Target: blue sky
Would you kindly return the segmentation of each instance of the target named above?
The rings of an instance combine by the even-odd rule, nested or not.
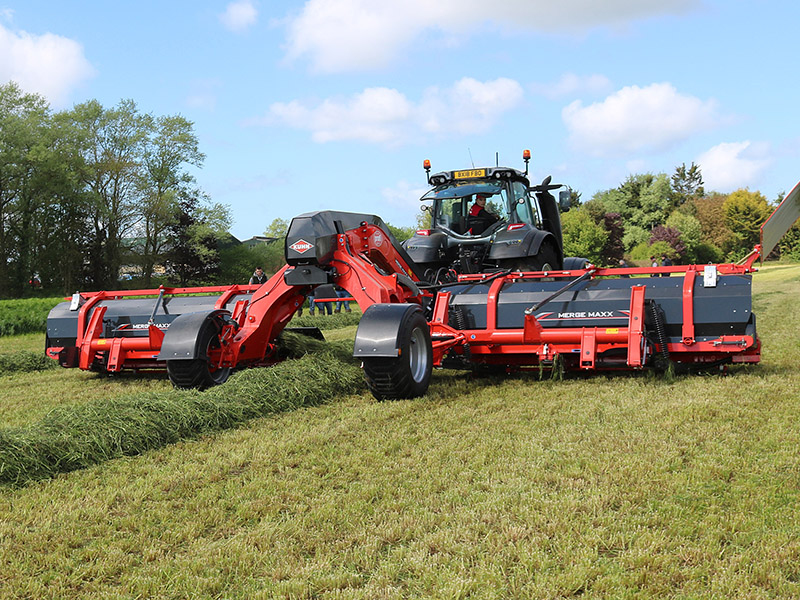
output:
[[[435,171],[493,164],[498,153],[500,163],[521,168],[522,149],[532,149],[532,179],[550,176],[577,189],[587,201],[595,192],[617,186],[631,173],[672,173],[679,164],[700,163],[707,189],[728,192],[746,186],[772,199],[799,181],[800,120],[797,116],[799,2],[723,0],[493,0],[415,0],[199,1],[141,0],[137,2],[0,0],[0,84],[10,80],[47,97],[56,110],[94,98],[107,107],[131,97],[142,111],[160,115],[180,114],[193,121],[207,161],[196,174],[199,185],[216,201],[232,207],[234,236],[245,238],[262,233],[274,218],[288,219],[307,210],[334,209],[377,214],[397,226],[413,225],[426,184],[421,161],[429,157]]]

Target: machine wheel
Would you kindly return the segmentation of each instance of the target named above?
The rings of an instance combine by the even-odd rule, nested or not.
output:
[[[204,390],[210,387],[224,383],[228,378],[231,372],[231,367],[218,368],[214,366],[215,360],[219,355],[221,347],[219,334],[220,330],[219,324],[212,319],[204,323],[198,334],[200,341],[199,348],[205,348],[207,358],[185,359],[175,359],[166,361],[168,377],[175,388]]]
[[[398,329],[399,356],[389,358],[385,357],[363,358],[363,368],[368,386],[374,397],[379,400],[412,398],[423,395],[427,391],[430,381],[433,363],[433,356],[429,326],[421,312],[417,311],[406,314]]]
[[[545,271],[556,270],[560,268],[559,260],[557,251],[549,244],[543,244],[538,255],[532,258],[530,263],[535,271]]]
[[[515,271],[550,271],[559,269],[558,252],[549,244],[543,244],[539,252],[536,256],[532,256],[510,259],[504,262],[503,267],[511,269]]]

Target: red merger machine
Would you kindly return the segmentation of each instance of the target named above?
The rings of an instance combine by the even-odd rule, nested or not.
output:
[[[307,213],[292,219],[285,242],[286,266],[261,286],[211,287],[77,293],[51,310],[48,318],[46,352],[63,366],[113,373],[126,369],[165,369],[174,386],[203,389],[225,381],[233,369],[277,363],[277,339],[309,294],[319,285],[333,283],[345,289],[364,311],[355,337],[354,356],[361,360],[368,386],[377,399],[409,398],[426,393],[434,367],[482,370],[500,373],[529,368],[579,371],[710,368],[733,363],[757,363],[761,356],[751,298],[751,275],[755,261],[771,251],[800,214],[800,184],[793,189],[762,228],[762,241],[741,264],[686,265],[649,268],[597,268],[580,259],[563,258],[559,209],[549,178],[534,186],[528,181],[526,150],[526,171],[500,167],[443,172],[427,176],[432,189],[422,197],[432,223],[401,246],[378,216],[331,211]],[[494,212],[480,224],[468,208],[481,195]],[[557,194],[562,202],[569,196],[569,189]]]

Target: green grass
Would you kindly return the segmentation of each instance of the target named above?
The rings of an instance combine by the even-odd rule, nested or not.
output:
[[[27,351],[40,353],[44,353],[45,347],[45,336],[44,332],[34,332],[36,333],[19,334],[11,336],[0,336],[0,355],[15,353],[19,351]]]
[[[60,297],[55,298],[35,298],[8,300],[0,300],[0,336],[5,336],[36,332],[44,332],[46,328],[46,321],[49,310],[64,299]]]
[[[367,393],[341,394],[337,401],[254,419],[241,428],[210,433],[131,457],[127,456],[16,489],[0,487],[0,596],[39,598],[153,597],[158,598],[788,598],[800,596],[800,522],[797,517],[800,488],[800,307],[800,266],[767,268],[755,277],[755,307],[764,348],[762,365],[733,369],[732,374],[677,377],[671,381],[647,376],[571,378],[561,382],[524,377],[472,380],[462,373],[436,372],[429,395],[415,401],[376,403]]]
[[[351,359],[352,345],[343,344],[333,345],[308,339],[296,334],[285,334],[281,339],[282,350],[292,359],[268,369],[249,369],[234,375],[227,384],[202,393],[173,390],[133,394],[66,406],[53,410],[37,423],[21,429],[0,429],[0,483],[22,484],[124,456],[137,454],[204,433],[233,427],[259,416],[322,403],[347,390],[363,386],[361,374]]]

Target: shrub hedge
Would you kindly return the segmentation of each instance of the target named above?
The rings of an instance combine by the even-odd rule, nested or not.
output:
[[[0,335],[5,336],[46,331],[46,322],[49,311],[57,304],[64,299],[60,297],[55,298],[37,298],[0,300]]]

